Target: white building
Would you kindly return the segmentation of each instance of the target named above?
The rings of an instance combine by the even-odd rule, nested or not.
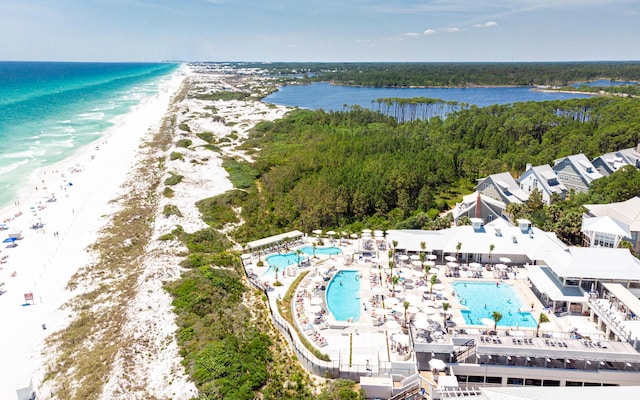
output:
[[[541,192],[544,203],[548,204],[552,204],[552,196],[556,196],[561,199],[565,198],[568,189],[559,181],[556,172],[548,165],[541,165],[533,167],[529,164],[527,164],[527,170],[519,177],[518,181],[521,189],[528,194],[537,189]]]

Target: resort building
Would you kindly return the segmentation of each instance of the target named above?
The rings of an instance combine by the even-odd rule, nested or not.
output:
[[[640,254],[640,197],[634,197],[626,201],[607,204],[593,204],[584,206],[588,210],[587,214],[583,217],[583,221],[589,218],[598,217],[610,217],[620,226],[624,228],[625,236],[627,232],[630,234],[630,241],[635,252]],[[599,238],[604,237],[601,234]],[[583,228],[584,230],[584,221]]]
[[[583,234],[585,245],[591,247],[602,247],[617,248],[623,239],[631,240],[631,234],[627,225],[608,216],[596,217],[583,218],[581,231]]]
[[[569,190],[573,190],[577,192],[587,192],[592,181],[600,178],[603,176],[593,165],[584,154],[580,154],[572,155],[562,158],[554,160],[554,164],[553,169],[557,175],[559,181]]]
[[[523,191],[521,189],[509,172],[504,172],[502,173],[494,174],[479,180],[476,189],[478,192],[496,200],[501,201],[506,204],[513,203],[523,203],[528,199],[528,195]]]
[[[592,163],[597,170],[604,176],[608,176],[622,167],[626,165],[630,165],[640,169],[640,144],[636,147],[624,149],[614,152],[604,154],[594,159]]]
[[[463,197],[462,202],[456,204],[456,205],[450,212],[453,217],[454,224],[458,225],[458,221],[461,217],[465,216],[469,218],[479,218],[485,223],[489,223],[495,220],[500,219],[509,220],[505,213],[506,207],[505,203],[495,199],[476,191],[476,192]]]
[[[543,202],[548,205],[551,204],[553,199],[564,199],[568,189],[561,183],[559,181],[555,171],[548,165],[541,165],[533,167],[528,163],[526,170],[518,180],[521,189],[529,195],[534,190],[539,190],[542,195]]]

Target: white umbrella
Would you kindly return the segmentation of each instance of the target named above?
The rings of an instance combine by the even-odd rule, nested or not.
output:
[[[358,234],[357,233],[353,233],[349,236],[353,239],[357,239],[358,238]]]
[[[433,254],[430,254],[425,257],[429,260],[436,260],[437,258],[437,256]]]
[[[330,236],[336,235],[336,232],[332,230],[325,233]]]
[[[393,334],[391,338],[393,342],[395,342],[405,346],[409,344],[409,335],[400,333],[395,333],[397,334]]]
[[[370,238],[371,236],[371,234],[369,233],[363,232],[361,236],[363,238]]]
[[[499,261],[506,264],[508,263],[511,263],[512,260],[510,258],[506,257],[501,257],[500,256]]]
[[[445,260],[452,262],[455,262],[456,261],[456,257],[454,256],[447,256],[446,255]]]
[[[416,314],[421,311],[420,310],[418,307],[414,306],[409,306],[407,310],[408,313],[412,314]]]
[[[363,233],[371,234],[372,230],[371,232],[371,229],[363,229],[362,232]]]
[[[429,362],[430,369],[443,370],[446,368],[446,364],[442,360],[433,358]]]
[[[323,302],[323,300],[322,299],[318,297],[315,297],[310,300],[310,304],[314,306],[318,306],[322,304]]]
[[[434,261],[426,261],[424,264],[427,266],[434,267],[436,265]]]
[[[311,305],[309,309],[310,312],[316,314],[321,312],[322,311],[322,307],[318,305]]]
[[[322,276],[318,275],[313,278],[313,281],[317,283],[324,282],[324,278]]]
[[[449,262],[448,261],[447,266],[451,268],[455,268],[459,267],[459,264],[456,262]]]
[[[433,290],[437,291],[441,291],[444,290],[444,286],[441,284],[437,284],[433,285]]]
[[[477,269],[481,269],[482,267],[483,266],[479,263],[477,262],[473,262],[468,265],[471,267]]]
[[[377,257],[373,257],[371,260],[372,263],[374,264],[378,264],[380,261]]]
[[[420,256],[418,255],[412,255],[411,254],[410,259],[415,261],[416,260],[420,260]]]
[[[402,327],[401,326],[398,322],[394,320],[390,320],[385,323],[385,327],[390,330],[398,330]]]
[[[435,301],[428,299],[423,301],[424,306],[428,308],[435,308],[436,306],[436,305]]]
[[[425,330],[430,328],[431,326],[430,322],[425,319],[416,319],[413,324],[418,329],[420,329]]]
[[[323,232],[322,231],[321,229],[315,229],[317,230],[313,230],[312,233],[318,235],[319,235]]]
[[[318,273],[324,275],[328,273],[329,272],[329,268],[327,267],[322,267],[318,268]]]
[[[419,303],[420,301],[420,300],[416,295],[412,294],[409,294],[404,297],[404,301],[408,301],[411,305],[415,305]]]
[[[374,237],[379,238],[385,237],[383,236],[385,235],[381,232],[376,231],[376,232],[373,233]]]
[[[421,267],[422,266],[422,262],[418,260],[415,260],[411,262],[412,265],[417,267]]]
[[[483,318],[479,321],[484,325],[489,326],[491,327],[495,325],[495,320],[494,320],[490,318],[484,317],[486,318]]]
[[[385,233],[381,230],[378,229],[373,231],[374,235],[383,234]]]
[[[391,311],[383,308],[375,308],[373,311],[373,313],[377,316],[382,316],[389,315]]]
[[[376,295],[381,295],[386,293],[387,292],[385,288],[381,286],[377,286],[372,289],[372,293]]]
[[[402,303],[398,303],[391,309],[397,313],[403,313],[404,311],[404,304]]]
[[[405,261],[409,259],[410,258],[406,255],[398,255],[397,258],[402,261]]]
[[[495,267],[501,270],[504,270],[508,268],[508,266],[504,264],[499,263],[501,264],[496,264]]]

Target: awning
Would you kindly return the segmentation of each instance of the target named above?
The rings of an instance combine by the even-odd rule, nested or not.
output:
[[[529,265],[526,268],[529,279],[538,291],[545,294],[553,301],[563,301],[576,303],[587,302],[588,297],[584,290],[577,286],[564,286],[553,274],[549,267],[545,266]]]

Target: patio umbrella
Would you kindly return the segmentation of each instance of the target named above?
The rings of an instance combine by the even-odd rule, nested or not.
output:
[[[441,284],[437,284],[433,285],[433,290],[437,291],[441,291],[444,290],[444,286]]]
[[[508,266],[504,264],[499,263],[501,264],[496,264],[495,267],[500,270],[504,270],[507,269]]]
[[[384,233],[380,232],[376,231],[378,232],[374,232],[374,237],[379,238],[380,238],[384,237]]]
[[[12,243],[16,241],[18,239],[14,237],[9,237],[5,239],[4,238],[3,243]]]
[[[434,267],[436,265],[434,261],[426,261],[424,264],[427,266]]]
[[[442,370],[443,370],[446,368],[446,364],[442,360],[433,358],[434,359],[429,360],[429,365],[431,369]]]
[[[357,239],[358,238],[358,234],[357,233],[353,233],[349,236],[353,239]]]
[[[473,262],[468,265],[471,267],[477,269],[481,269],[482,267],[483,266],[479,263],[477,262]]]
[[[508,263],[511,263],[512,260],[510,258],[506,257],[501,257],[500,256],[499,261],[506,264]]]
[[[483,325],[493,327],[495,324],[495,320],[494,320],[490,318],[484,317],[486,318],[482,318],[480,321]]]
[[[332,230],[325,233],[328,234],[326,235],[332,236],[336,235],[336,232]]]
[[[459,264],[456,262],[449,262],[448,261],[447,266],[451,268],[455,268],[459,267]]]
[[[318,306],[322,304],[323,302],[322,298],[318,297],[315,297],[310,300],[310,304],[314,306]]]
[[[362,232],[363,233],[371,234],[372,230],[371,232],[371,229],[363,229]]]
[[[397,256],[399,260],[404,261],[408,260],[410,258],[406,255],[399,255]]]
[[[436,260],[437,258],[437,256],[433,254],[430,254],[425,257],[429,260]]]
[[[380,286],[377,286],[372,289],[372,293],[376,295],[382,295],[386,293],[387,291],[384,287]]]
[[[411,254],[410,259],[415,261],[416,260],[420,260],[420,256],[418,255],[412,255]]]
[[[421,311],[420,310],[418,307],[412,305],[408,307],[407,312],[411,314],[416,314]]]
[[[310,306],[309,311],[314,314],[317,314],[321,312],[322,311],[322,307],[318,305],[312,305],[314,306]]]
[[[456,257],[454,256],[447,256],[446,255],[445,260],[452,262],[455,262],[456,261]]]
[[[396,298],[392,298],[394,297],[385,299],[385,307],[388,308],[392,308],[400,301]]]
[[[420,301],[420,300],[416,295],[412,294],[409,294],[404,297],[404,301],[408,301],[411,305],[417,305]]]
[[[375,308],[373,311],[373,313],[377,316],[385,316],[390,314],[390,310],[389,310],[382,308]]]
[[[398,330],[402,327],[401,326],[398,322],[394,320],[390,320],[385,323],[385,327],[390,330]]]
[[[405,346],[409,344],[409,335],[400,333],[395,333],[397,334],[393,334],[391,338],[393,342],[395,342]]]
[[[317,230],[313,230],[312,233],[318,235],[319,235],[323,232],[322,231],[321,229],[315,229]]]
[[[430,328],[431,326],[430,322],[425,319],[416,319],[413,324],[418,329],[420,329],[425,330]]]
[[[413,260],[411,264],[414,266],[419,267],[423,266],[422,265],[421,261],[417,260]]]

